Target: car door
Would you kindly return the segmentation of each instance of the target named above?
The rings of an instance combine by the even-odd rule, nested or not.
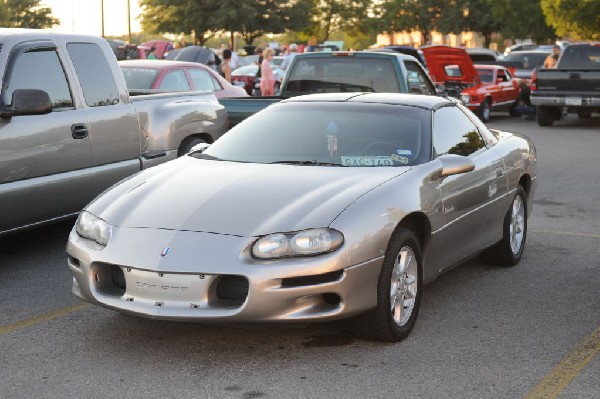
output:
[[[23,115],[0,119],[0,232],[14,229],[78,212],[91,198],[92,178],[88,169],[91,162],[91,143],[89,135],[77,127],[86,124],[86,116],[76,102],[64,65],[64,61],[55,43],[48,41],[24,42],[14,47],[10,54],[3,80],[2,101],[4,106],[10,106],[15,89],[41,89],[48,93],[53,105],[53,111],[44,115]],[[5,44],[5,49],[11,48]]]
[[[206,91],[210,91],[214,93],[217,97],[217,98],[221,97],[223,89],[222,87],[211,74],[211,73],[207,71],[200,68],[186,68],[192,82],[194,90]]]
[[[504,215],[502,199],[507,190],[504,164],[498,153],[492,148],[488,148],[477,127],[467,115],[458,106],[446,106],[434,112],[433,129],[434,156],[439,157],[449,153],[469,157],[475,163],[475,169],[471,172],[445,177],[438,182],[442,195],[444,226],[436,233],[435,245],[431,248],[444,256],[438,256],[440,264],[438,269],[445,269],[495,242]]]
[[[136,111],[126,94],[124,85],[120,90],[108,60],[109,54],[105,53],[104,49],[95,43],[81,42],[73,42],[65,44],[73,64],[83,96],[84,103],[83,107],[87,121],[86,127],[91,138],[92,150],[91,162],[93,178],[93,195],[95,196],[114,183],[140,170],[141,135]],[[116,71],[121,74],[120,68]]]

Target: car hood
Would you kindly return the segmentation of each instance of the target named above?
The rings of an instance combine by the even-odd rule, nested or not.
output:
[[[203,160],[188,156],[146,170],[109,189],[90,204],[87,209],[95,215],[116,226],[135,228],[155,228],[216,233],[240,236],[257,236],[277,232],[295,231],[310,228],[327,226],[351,203],[365,193],[388,180],[408,171],[410,167],[383,167],[375,168],[361,167],[305,166],[278,164],[257,164]]]
[[[465,49],[441,45],[435,45],[433,46],[424,46],[420,47],[425,57],[430,76],[436,83],[455,82],[478,84],[479,80],[479,76],[470,57]],[[450,76],[446,73],[445,66],[457,65],[462,73],[460,76]]]

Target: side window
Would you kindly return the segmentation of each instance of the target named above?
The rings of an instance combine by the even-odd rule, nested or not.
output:
[[[456,107],[453,106],[449,107],[444,107],[436,111],[434,115],[433,137],[436,156],[447,154],[452,154],[468,156],[485,147],[485,143],[477,128],[464,113]]]
[[[220,86],[215,86],[215,82],[216,83],[210,73],[204,70],[196,68],[189,68],[188,71],[195,89],[195,90],[214,91],[221,90]]]
[[[178,70],[170,71],[164,76],[160,84],[159,89],[165,90],[180,91],[187,91],[191,90],[185,74],[184,70],[180,69]]]
[[[435,89],[429,82],[425,73],[422,69],[416,62],[410,61],[405,61],[405,65],[407,72],[407,82],[410,93],[431,95],[435,94]]]
[[[72,60],[84,94],[86,105],[90,107],[107,106],[114,105],[119,103],[119,94],[113,74],[106,58],[102,50],[98,45],[91,43],[68,43],[67,49]]]
[[[49,95],[55,111],[61,108],[70,108],[74,107],[72,98],[68,83],[61,63],[55,50],[43,50],[41,51],[35,51],[25,52],[18,55],[13,65],[10,73],[9,82],[5,82],[6,88],[5,93],[4,104],[11,105],[13,92],[17,89],[38,89],[46,91]]]

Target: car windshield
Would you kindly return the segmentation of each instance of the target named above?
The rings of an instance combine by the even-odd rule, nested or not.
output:
[[[285,163],[306,166],[318,165],[341,166],[404,166],[428,162],[430,154],[430,130],[431,116],[430,111],[421,108],[397,105],[354,103],[291,102],[274,105],[239,124],[223,136],[201,154],[194,155],[200,158],[256,163]]]
[[[483,83],[493,83],[493,81],[494,73],[492,69],[485,69],[481,68],[483,69],[477,69],[477,72],[480,78]]]
[[[509,61],[520,62],[524,69],[531,69],[538,68],[542,66],[546,58],[550,53],[512,53],[504,57],[504,61]]]
[[[128,89],[133,90],[141,90],[150,89],[158,73],[158,69],[152,68],[141,68],[138,67],[134,68],[122,68],[123,75],[125,79]]]
[[[400,92],[399,84],[393,63],[390,59],[357,57],[353,56],[329,56],[311,58],[295,59],[287,84],[286,91],[290,96],[299,94],[320,93],[353,92]]]

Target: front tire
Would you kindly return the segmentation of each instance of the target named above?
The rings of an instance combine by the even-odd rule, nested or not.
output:
[[[183,140],[178,150],[178,157],[182,156],[188,153],[192,148],[193,147],[198,144],[205,143],[205,141],[199,137],[194,136],[190,136]]]
[[[491,113],[491,100],[488,98],[486,98],[480,107],[477,114],[480,119],[484,122],[489,122]]]
[[[591,118],[592,114],[592,112],[590,111],[585,111],[579,110],[577,113],[578,117],[581,119],[587,119]]]
[[[519,263],[523,253],[525,245],[527,232],[527,211],[526,194],[522,186],[519,186],[515,196],[505,216],[503,224],[503,236],[502,240],[482,254],[482,259],[488,263],[503,266],[513,266]]]
[[[412,330],[416,321],[420,305],[422,281],[422,262],[420,246],[414,233],[406,229],[399,229],[392,237],[388,245],[377,285],[377,307],[371,311],[352,320],[354,333],[364,338],[387,342],[397,342],[407,337]]]

